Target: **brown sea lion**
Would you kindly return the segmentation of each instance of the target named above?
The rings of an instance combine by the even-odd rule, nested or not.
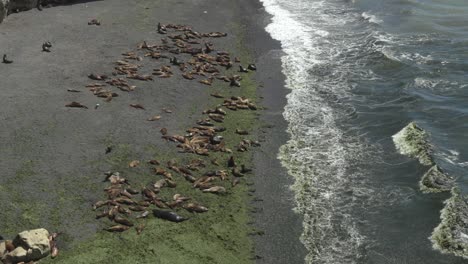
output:
[[[208,193],[221,194],[226,193],[226,189],[224,187],[220,186],[214,186],[207,189],[205,189],[202,191]]]
[[[121,225],[117,225],[103,229],[109,232],[123,232],[129,229],[130,228],[129,226]]]
[[[129,226],[129,227],[133,226],[133,223],[127,219],[126,219],[122,217],[117,216],[112,220],[117,223],[122,225]]]
[[[188,204],[181,206],[185,209],[190,212],[201,213],[203,213],[208,211],[208,208],[205,207],[196,203],[188,203]]]
[[[65,105],[66,107],[75,108],[83,108],[88,109],[88,107],[78,102],[73,101],[73,102],[70,103]]]

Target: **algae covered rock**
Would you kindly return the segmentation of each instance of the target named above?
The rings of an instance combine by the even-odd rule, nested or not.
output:
[[[468,259],[468,197],[461,195],[458,189],[452,188],[452,197],[445,201],[445,206],[441,212],[441,222],[434,230],[430,239],[432,241],[434,249],[440,250],[443,253],[449,253]]]
[[[426,132],[415,124],[416,123],[412,122],[405,127],[400,131],[392,137],[395,145],[397,149],[401,154],[416,158],[420,161],[421,164],[428,166],[430,166],[434,164],[432,156],[431,157],[432,150],[431,146],[428,141]]]
[[[426,172],[422,178],[419,183],[420,189],[423,193],[436,193],[440,192],[449,191],[454,187],[454,179],[450,176],[445,173],[440,169],[438,165],[434,165]]]

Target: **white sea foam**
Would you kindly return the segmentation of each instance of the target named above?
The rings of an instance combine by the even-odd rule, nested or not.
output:
[[[333,107],[338,98],[345,98],[351,85],[345,82],[340,82],[350,65],[342,65],[343,69],[336,69],[330,66],[333,60],[339,60],[340,52],[336,47],[343,47],[338,43],[329,43],[330,32],[320,24],[334,22],[336,27],[341,27],[349,18],[343,15],[331,17],[332,13],[326,14],[322,12],[329,3],[325,1],[308,2],[307,12],[314,14],[314,20],[303,21],[282,6],[288,4],[280,0],[262,0],[267,12],[273,15],[272,22],[266,28],[273,38],[279,40],[286,55],[282,58],[283,70],[287,77],[286,85],[292,92],[287,96],[288,102],[283,116],[289,123],[288,131],[291,137],[287,144],[281,148],[279,157],[295,180],[294,188],[296,201],[296,210],[304,216],[304,230],[301,240],[310,252],[306,259],[307,263],[354,263],[360,256],[360,247],[364,239],[350,213],[353,203],[349,200],[362,199],[372,196],[371,191],[362,185],[351,183],[356,177],[347,173],[348,159],[359,157],[361,151],[359,143],[345,139],[343,133],[337,125],[336,121],[346,115],[345,111]],[[317,71],[316,79],[310,79],[310,70]],[[346,192],[356,193],[353,198],[342,194]],[[323,80],[331,75],[333,79]]]
[[[366,20],[367,20],[372,23],[379,24],[383,22],[384,21],[380,19],[375,15],[371,14],[368,12],[364,12],[360,15]]]

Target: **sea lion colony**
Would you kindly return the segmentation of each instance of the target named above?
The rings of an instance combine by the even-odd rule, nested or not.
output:
[[[178,214],[177,211],[183,209],[191,213],[203,213],[209,211],[209,205],[203,205],[177,192],[171,199],[164,199],[159,195],[162,188],[177,188],[177,181],[184,180],[190,182],[193,188],[199,189],[203,193],[222,195],[229,193],[229,189],[237,185],[245,174],[252,171],[243,164],[237,164],[221,133],[227,129],[220,126],[228,116],[228,111],[250,111],[257,110],[257,106],[248,98],[237,96],[226,98],[217,91],[210,95],[223,102],[202,112],[207,117],[196,121],[196,125],[187,129],[184,135],[170,134],[166,128],[159,129],[164,140],[176,143],[179,152],[199,155],[186,164],[180,164],[176,159],[165,162],[154,160],[148,161],[156,177],[154,181],[139,189],[134,189],[125,177],[121,176],[119,172],[107,172],[105,181],[111,183],[104,189],[107,199],[94,203],[93,208],[96,212],[96,219],[106,218],[115,223],[104,230],[111,232],[124,232],[135,226],[135,230],[139,234],[143,231],[145,224],[140,220],[148,217],[153,206],[152,212],[155,217],[174,222],[181,222],[189,219]],[[227,51],[218,51],[210,39],[226,37],[226,32],[199,33],[186,25],[158,24],[157,32],[168,37],[161,38],[161,44],[150,44],[144,41],[138,45],[136,50],[122,53],[123,58],[116,61],[111,75],[92,73],[87,77],[94,81],[86,86],[94,95],[108,102],[119,95],[113,88],[125,92],[133,92],[136,88],[132,81],[153,81],[157,79],[171,78],[178,72],[184,79],[191,80],[210,86],[216,80],[228,83],[232,87],[240,87],[242,78],[240,74],[256,70],[254,63],[245,68],[240,64],[240,58],[232,58]],[[143,67],[139,62],[146,58],[158,62],[159,66],[149,74],[142,74]],[[239,142],[235,151],[243,152],[260,145],[257,141],[244,139]],[[220,152],[230,156],[224,164],[209,158],[210,152]],[[221,74],[232,68],[237,62],[240,73],[228,75]],[[65,107],[82,108],[89,108],[78,102],[70,102]],[[129,104],[130,107],[140,110],[146,110],[142,104]],[[140,161],[134,160],[127,165],[131,168],[140,166]],[[159,114],[147,118],[148,121],[156,121],[162,118]],[[218,168],[216,170],[206,171],[207,162]],[[238,129],[234,132],[240,135],[249,135],[248,131]],[[172,113],[171,109],[162,109],[166,113]],[[106,154],[111,152],[113,148],[107,147]],[[69,88],[68,92],[78,92]]]

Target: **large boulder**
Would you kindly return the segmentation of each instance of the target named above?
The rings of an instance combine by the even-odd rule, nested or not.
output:
[[[9,4],[10,0],[0,0],[0,21],[1,23],[6,16],[7,16],[9,9]]]
[[[28,231],[24,231],[18,234],[13,241],[14,247],[22,247],[30,252],[29,256],[29,260],[37,260],[47,256],[50,252],[49,233],[46,229],[41,228],[41,229],[30,230]]]
[[[24,11],[29,10],[36,7],[38,2],[38,0],[9,0],[9,13],[15,12],[18,11]]]

